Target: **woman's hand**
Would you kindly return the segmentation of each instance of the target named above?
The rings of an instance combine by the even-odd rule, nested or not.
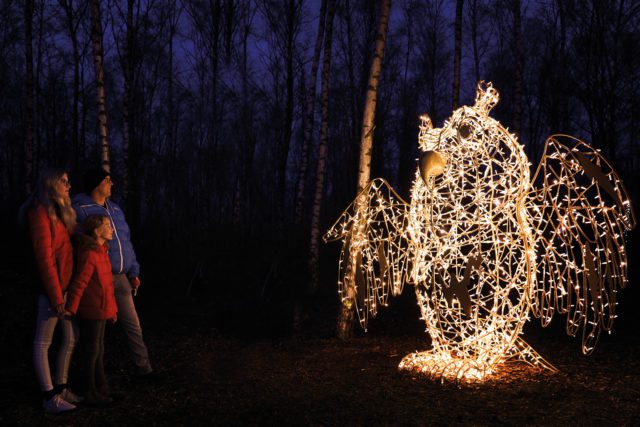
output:
[[[109,322],[112,324],[115,324],[117,321],[117,315],[114,315],[114,317],[110,319],[109,318]]]

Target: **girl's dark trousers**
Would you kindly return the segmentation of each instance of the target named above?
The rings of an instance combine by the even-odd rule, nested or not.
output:
[[[104,355],[104,337],[106,320],[100,320],[78,319],[80,337],[78,346],[79,354],[79,381],[82,392],[85,396],[96,396],[100,390],[108,387],[106,380],[103,361]]]

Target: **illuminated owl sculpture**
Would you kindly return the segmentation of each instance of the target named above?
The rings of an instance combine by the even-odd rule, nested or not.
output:
[[[530,312],[546,326],[556,313],[567,316],[566,330],[571,335],[581,334],[584,354],[592,352],[602,330],[610,331],[615,315],[617,289],[626,285],[627,259],[623,235],[636,225],[627,192],[615,171],[596,149],[570,136],[556,135],[547,139],[541,162],[534,177],[530,178],[530,164],[520,142],[488,114],[500,98],[491,84],[479,83],[474,106],[457,108],[441,128],[433,128],[430,119],[423,115],[419,138],[421,155],[409,203],[404,202],[382,178],[371,181],[324,236],[325,240],[343,240],[339,271],[339,287],[343,304],[354,306],[364,328],[379,306],[386,305],[389,294],[400,294],[404,283],[414,283],[418,303],[432,341],[432,350],[405,356],[399,368],[422,372],[437,378],[459,380],[482,379],[508,360],[517,359],[552,370],[556,369],[535,352],[520,336]]]

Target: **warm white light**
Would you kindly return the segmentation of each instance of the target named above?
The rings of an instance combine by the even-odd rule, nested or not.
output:
[[[491,84],[479,83],[475,105],[458,108],[441,128],[433,128],[428,116],[422,116],[418,143],[423,153],[411,194],[411,203],[404,202],[383,179],[374,179],[358,196],[326,234],[325,240],[343,240],[339,269],[339,291],[344,305],[354,305],[364,328],[370,315],[376,316],[378,304],[386,305],[389,294],[398,294],[406,282],[414,284],[421,313],[433,342],[431,351],[405,356],[399,368],[456,380],[479,380],[499,369],[500,364],[513,358],[547,369],[556,370],[519,337],[530,311],[546,326],[556,312],[567,315],[567,331],[571,336],[581,332],[583,353],[592,352],[602,329],[610,331],[615,315],[616,289],[626,284],[627,263],[624,239],[625,231],[636,226],[629,199],[618,175],[598,152],[585,143],[568,136],[550,136],[535,177],[531,180],[528,159],[518,139],[487,114],[500,98]]]

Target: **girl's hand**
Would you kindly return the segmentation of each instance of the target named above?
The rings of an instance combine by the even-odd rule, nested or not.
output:
[[[115,324],[117,321],[117,316],[116,314],[113,318],[109,319],[109,321],[111,324]]]
[[[56,315],[59,317],[60,317],[64,316],[66,311],[65,304],[63,303],[61,304],[59,304],[54,307]]]

